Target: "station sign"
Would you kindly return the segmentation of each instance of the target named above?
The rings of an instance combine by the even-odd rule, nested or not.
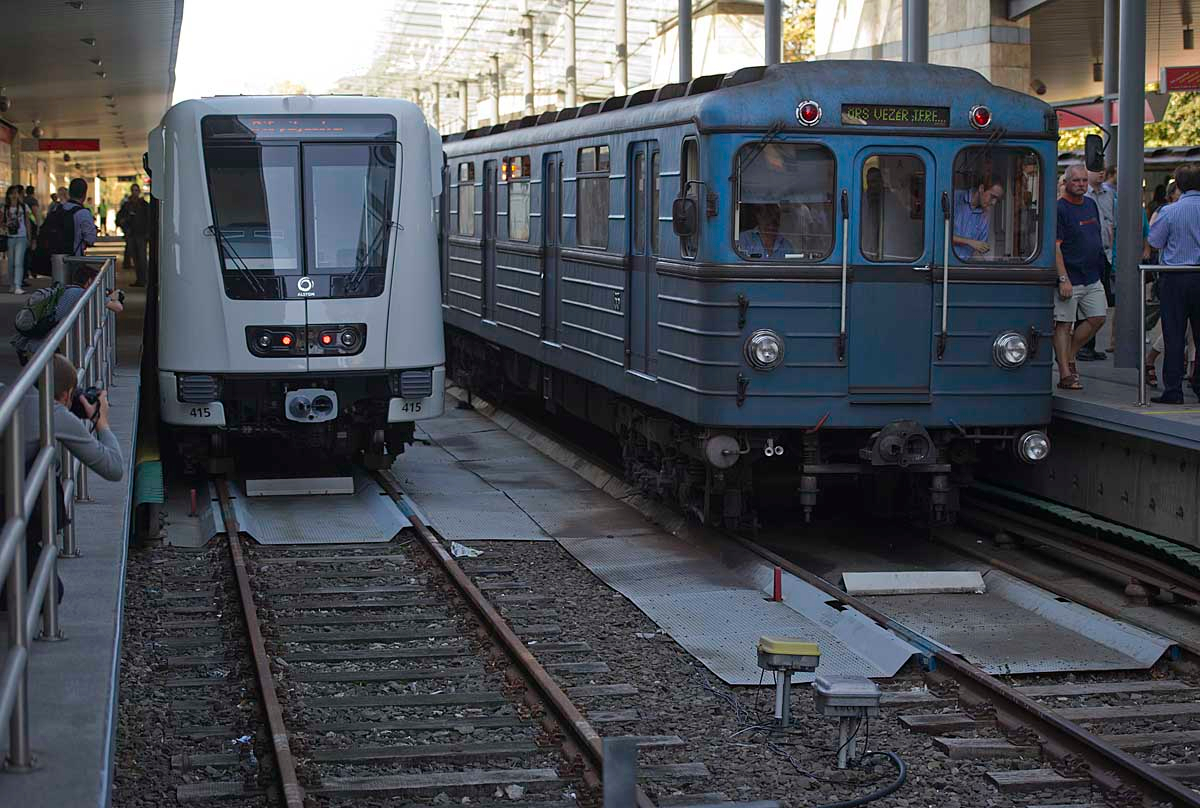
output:
[[[1200,66],[1176,66],[1162,68],[1160,74],[1160,92],[1167,93],[1200,91]]]
[[[68,151],[83,152],[100,150],[100,139],[61,139],[38,139],[38,150],[51,152]]]

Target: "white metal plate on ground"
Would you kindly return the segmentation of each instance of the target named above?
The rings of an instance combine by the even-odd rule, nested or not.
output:
[[[985,586],[981,573],[973,570],[963,571],[894,571],[872,572],[846,572],[842,574],[843,588],[848,594],[857,595],[951,594],[984,593]]]
[[[404,528],[412,525],[397,506],[376,483],[365,476],[355,478],[355,491],[353,495],[326,495],[246,498],[237,484],[229,483],[231,500],[240,530],[262,544],[336,544],[389,542]],[[219,508],[219,503],[214,502],[214,509]],[[220,525],[219,512],[216,521]]]
[[[250,497],[269,496],[302,496],[332,494],[352,495],[355,490],[355,481],[353,476],[340,476],[336,477],[302,478],[279,478],[249,479],[245,480],[245,494]]]
[[[818,643],[821,650],[820,674],[892,677],[917,650],[856,612],[833,608],[825,594],[790,575],[784,574],[784,603],[766,600],[773,569],[736,547],[709,548],[660,532],[608,538],[559,538],[560,544],[606,583],[624,595],[719,678],[732,685],[772,684],[769,673],[764,679],[757,663],[756,644],[761,635],[787,636]],[[812,682],[815,673],[795,674],[795,682]]]
[[[501,491],[473,492],[468,495],[411,491],[404,489],[427,517],[427,524],[448,540],[468,541],[481,540],[511,540],[544,541],[553,540],[532,519]]]
[[[1052,594],[998,571],[986,573],[987,594],[872,596],[863,599],[911,629],[954,650],[989,673],[1002,674],[1143,669],[1153,664],[1171,644],[1166,639],[1111,619],[1077,604],[1061,602]]]

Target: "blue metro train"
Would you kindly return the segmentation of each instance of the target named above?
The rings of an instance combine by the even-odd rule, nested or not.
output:
[[[1049,106],[1030,96],[994,86],[970,70],[914,64],[828,61],[746,68],[447,137],[439,218],[449,373],[468,388],[540,394],[548,408],[565,410],[618,436],[629,479],[711,522],[744,527],[755,520],[756,481],[785,480],[810,514],[826,477],[855,474],[888,510],[936,523],[954,519],[958,488],[983,452],[1003,449],[1033,463],[1049,453],[1052,304],[1056,281],[1053,219],[1057,121]]]

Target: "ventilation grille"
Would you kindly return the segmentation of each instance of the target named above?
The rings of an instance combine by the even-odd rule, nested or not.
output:
[[[179,375],[177,378],[178,400],[185,403],[202,404],[211,403],[219,398],[219,386],[218,381],[214,376],[204,375]]]
[[[411,370],[400,372],[400,394],[403,399],[417,399],[426,398],[432,395],[432,370],[427,369],[423,370]]]

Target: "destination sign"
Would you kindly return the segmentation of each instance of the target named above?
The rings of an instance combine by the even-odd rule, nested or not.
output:
[[[948,107],[938,107],[902,105],[856,104],[846,104],[841,107],[841,121],[844,126],[949,128],[950,118]]]

